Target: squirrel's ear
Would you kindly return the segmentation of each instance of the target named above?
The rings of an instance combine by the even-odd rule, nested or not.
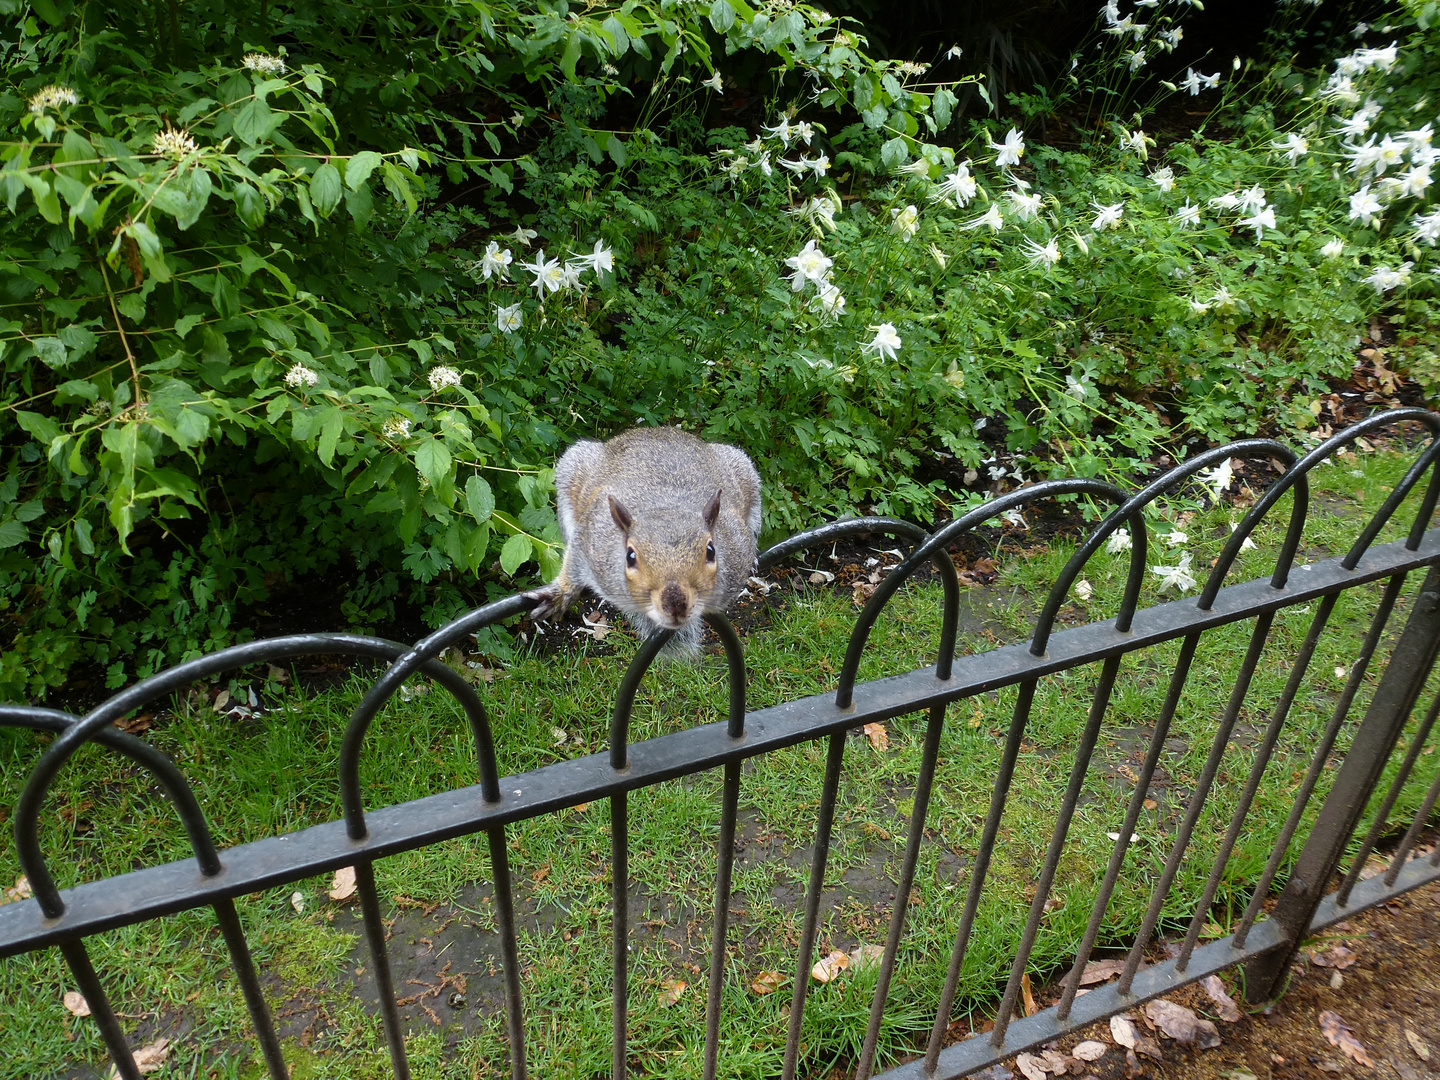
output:
[[[612,495],[608,496],[610,512],[615,523],[623,532],[628,534],[633,524],[632,514]]]
[[[721,494],[723,489],[717,491],[713,498],[706,506],[703,512],[702,516],[707,529],[713,530],[717,521],[720,508]]]

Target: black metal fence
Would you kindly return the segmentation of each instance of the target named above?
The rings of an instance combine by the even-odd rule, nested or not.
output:
[[[56,944],[64,955],[123,1078],[139,1078],[124,1030],[87,955],[85,938],[102,931],[208,905],[214,910],[271,1076],[287,1076],[276,1032],[232,898],[353,864],[394,1075],[410,1075],[372,866],[378,858],[482,831],[488,839],[502,955],[511,1073],[528,1076],[507,826],[592,800],[609,799],[613,866],[613,1074],[626,1075],[628,871],[627,798],[631,791],[710,769],[724,770],[703,1069],[706,1078],[716,1075],[737,811],[743,760],[806,741],[828,740],[783,1069],[784,1080],[795,1076],[847,730],[922,710],[928,714],[908,838],[856,1078],[870,1076],[922,845],[947,705],[1003,686],[1018,687],[1014,709],[926,1053],[885,1077],[957,1077],[1231,966],[1245,963],[1247,993],[1258,1000],[1277,992],[1302,940],[1315,930],[1440,876],[1440,857],[1408,858],[1440,795],[1440,777],[1430,786],[1384,876],[1358,879],[1436,720],[1440,696],[1425,711],[1357,849],[1354,833],[1399,742],[1440,649],[1440,530],[1427,529],[1436,510],[1440,415],[1409,408],[1376,416],[1339,434],[1303,457],[1277,441],[1249,439],[1201,454],[1131,495],[1098,479],[1048,481],[1003,495],[930,534],[893,518],[839,522],[795,536],[761,554],[762,570],[801,550],[851,536],[885,534],[917,544],[912,553],[875,588],[851,635],[835,692],[747,713],[745,660],[739,639],[724,617],[708,617],[729,658],[729,719],[630,745],[627,730],[634,694],[666,636],[647,640],[623,677],[611,721],[609,751],[501,778],[485,706],[465,679],[434,658],[479,629],[527,611],[532,601],[517,595],[473,611],[411,647],[351,634],[304,634],[249,643],[179,665],[120,692],[84,717],[27,706],[0,706],[0,722],[55,733],[14,804],[14,839],[35,899],[0,907],[0,958]],[[343,819],[219,851],[186,779],[167,757],[112,725],[143,706],[217,673],[309,654],[345,654],[391,661],[351,717],[339,759]],[[1097,661],[1101,670],[1023,931],[1017,944],[992,1032],[945,1047],[947,1027],[1039,679]],[[1161,710],[1061,1000],[1033,1016],[1011,1020],[1123,657],[1175,638],[1181,641]],[[1241,621],[1254,626],[1206,759],[1119,982],[1077,997],[1079,979],[1099,934],[1202,634]],[[130,757],[166,789],[186,828],[195,857],[59,890],[40,849],[38,825],[50,785],[65,762],[88,740]],[[1011,509],[1066,493],[1116,507],[1081,545],[1049,593],[1030,642],[956,658],[960,586],[947,548],[962,534]],[[1233,935],[1198,945],[1217,889],[1337,596],[1347,588],[1384,580],[1383,595],[1245,913]],[[1236,527],[1198,597],[1136,610],[1147,554],[1146,503],[1231,457],[1276,461],[1286,468]],[[1141,964],[1216,778],[1278,610],[1313,603],[1308,631],[1253,755],[1253,762],[1178,956],[1150,967]],[[367,811],[358,767],[368,724],[410,674],[421,671],[457,698],[473,731],[480,784]],[[1406,424],[1429,431],[1419,456],[1344,557],[1295,566],[1309,503],[1307,473],[1377,428]],[[945,588],[936,667],[856,685],[857,671],[871,628],[898,588],[929,563]],[[1056,632],[1057,614],[1089,558],[1121,527],[1133,542],[1123,600],[1115,619]],[[1363,715],[1308,836],[1296,832],[1411,573],[1426,575]],[[1270,579],[1222,584],[1248,536],[1287,491],[1293,495],[1285,540]],[[1376,546],[1376,536],[1429,470],[1407,539]],[[1269,918],[1259,918],[1283,865],[1291,868]],[[1325,895],[1348,850],[1351,862],[1338,891]]]

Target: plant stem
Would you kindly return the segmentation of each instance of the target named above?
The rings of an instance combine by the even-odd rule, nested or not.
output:
[[[142,402],[141,385],[136,360],[130,347],[116,304],[113,291],[109,281],[105,266],[105,260],[102,255],[98,261],[109,304],[129,367],[137,406]]]

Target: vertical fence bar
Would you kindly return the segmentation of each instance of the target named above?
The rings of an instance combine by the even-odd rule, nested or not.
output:
[[[1440,797],[1440,773],[1437,773],[1414,816],[1410,825],[1392,857],[1392,862],[1384,877],[1384,882],[1387,887],[1393,886],[1417,839],[1428,823],[1430,815]],[[1435,844],[1435,851],[1440,853],[1440,844]],[[1440,704],[1440,696],[1437,696],[1437,704]]]
[[[396,1080],[409,1080],[410,1074],[386,941],[386,930],[379,904],[372,863],[367,860],[358,860],[354,863],[365,931],[375,975],[376,985],[392,1068]]]
[[[840,773],[843,761],[845,732],[840,730],[830,737],[818,816],[799,955],[782,1069],[782,1080],[794,1080],[797,1066],[804,1009],[829,849]]]
[[[622,790],[611,796],[612,897],[613,917],[612,962],[612,1080],[624,1080],[627,1067],[628,937],[628,812],[627,793]]]
[[[229,951],[232,967],[239,981],[268,1069],[273,1080],[287,1080],[288,1072],[271,1018],[233,901],[227,898],[214,904],[214,910]]]
[[[875,989],[866,1033],[859,1062],[855,1071],[855,1080],[867,1080],[871,1073],[888,991],[894,970],[899,943],[903,931],[922,841],[943,728],[944,705],[936,705],[931,708],[924,738],[921,767],[918,774],[904,860]]]
[[[718,1064],[719,1025],[724,974],[729,905],[732,885],[733,858],[741,764],[737,761],[725,765],[723,773],[722,811],[717,863],[717,877],[709,984],[708,988],[703,1073],[704,1080],[714,1080]]]
[[[1003,1044],[1019,994],[1022,980],[1038,931],[1064,844],[1120,665],[1120,656],[1112,656],[1104,661],[1101,673],[1061,807],[1024,931],[990,1038],[991,1045],[998,1048]]]
[[[1029,679],[1019,685],[1017,699],[995,783],[980,844],[972,868],[965,906],[957,932],[937,1013],[927,1045],[924,1072],[929,1075],[934,1073],[944,1038],[948,1030],[949,1019],[989,865],[993,852],[1018,755],[1032,706],[1036,682]]]
[[[128,1044],[125,1034],[91,963],[82,939],[60,942],[59,948],[77,982],[111,1056],[115,1070],[122,1080],[141,1080],[141,1075]]]
[[[1423,688],[1440,649],[1440,566],[1432,566],[1414,603],[1409,617],[1328,795],[1271,915],[1288,938],[1289,946],[1250,961],[1245,967],[1247,996],[1252,1002],[1267,999],[1279,991],[1309,924],[1373,790]]]
[[[500,935],[508,1036],[510,1044],[511,1070],[512,1080],[526,1080],[527,1072],[523,1002],[520,980],[518,950],[514,913],[513,890],[503,825],[486,829],[493,876],[497,923]]]

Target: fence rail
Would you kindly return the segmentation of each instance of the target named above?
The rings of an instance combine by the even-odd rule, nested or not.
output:
[[[887,1072],[885,1077],[957,1077],[1225,968],[1245,963],[1248,993],[1257,1000],[1277,992],[1302,940],[1315,930],[1440,876],[1440,857],[1408,858],[1440,797],[1440,779],[1430,786],[1383,878],[1358,877],[1435,723],[1440,695],[1420,717],[1365,837],[1353,835],[1406,729],[1440,649],[1440,530],[1429,529],[1439,493],[1440,415],[1410,408],[1378,415],[1338,434],[1302,457],[1277,441],[1251,439],[1217,448],[1176,467],[1134,494],[1097,480],[1049,480],[997,498],[931,534],[901,520],[874,518],[836,523],[791,538],[761,554],[762,569],[802,550],[851,536],[885,534],[915,543],[914,551],[882,581],[856,621],[835,691],[747,713],[744,652],[724,617],[707,617],[727,653],[730,690],[727,720],[631,744],[628,735],[633,697],[667,635],[645,641],[623,678],[612,717],[609,751],[501,777],[487,711],[474,689],[435,657],[480,629],[528,611],[533,601],[517,595],[475,610],[411,647],[355,634],[306,634],[252,642],[178,665],[119,693],[83,717],[29,706],[0,706],[0,723],[53,732],[14,806],[16,850],[35,899],[0,907],[0,958],[53,945],[60,947],[123,1078],[139,1078],[122,1028],[85,949],[86,936],[205,905],[214,909],[272,1078],[287,1077],[278,1037],[232,899],[340,867],[353,865],[394,1074],[410,1076],[372,864],[378,859],[460,836],[486,834],[500,937],[512,1077],[528,1076],[514,901],[505,830],[513,824],[602,798],[610,804],[613,881],[613,1075],[627,1074],[629,792],[716,768],[723,776],[703,1075],[717,1075],[735,832],[743,761],[803,742],[828,741],[782,1075],[795,1077],[847,730],[917,711],[928,714],[903,862],[856,1077],[869,1078],[921,853],[947,705],[1000,687],[1016,686],[1016,701],[925,1056]],[[225,671],[315,654],[369,657],[391,662],[352,714],[339,758],[342,819],[218,851],[202,811],[180,770],[146,743],[111,726],[142,706]],[[955,996],[1040,679],[1097,662],[1101,669],[991,1035],[944,1046]],[[1128,807],[1059,1004],[1032,1016],[1011,1021],[1123,658],[1176,638],[1181,644]],[[1119,982],[1078,997],[1079,976],[1097,941],[1200,640],[1208,630],[1240,622],[1254,623],[1229,699]],[[164,786],[187,830],[194,857],[58,890],[40,847],[39,822],[49,788],[66,761],[88,740],[127,756]],[[1029,642],[957,658],[960,589],[948,546],[991,517],[1056,495],[1080,495],[1114,506],[1057,577]],[[1384,580],[1384,592],[1245,912],[1233,935],[1199,946],[1213,900],[1322,633],[1342,591]],[[1136,610],[1148,548],[1144,506],[1199,473],[1233,457],[1276,460],[1286,469],[1239,523],[1198,596]],[[1277,611],[1313,602],[1314,615],[1267,725],[1178,956],[1141,967],[1231,739]],[[480,783],[367,811],[358,777],[367,726],[410,674],[423,672],[455,697],[470,722]],[[1367,433],[1406,423],[1424,428],[1429,440],[1345,556],[1294,566],[1309,506],[1307,473]],[[898,588],[928,564],[938,571],[945,599],[935,667],[857,684],[857,674],[871,628]],[[1114,620],[1056,631],[1057,614],[1088,560],[1120,528],[1129,528],[1132,547],[1124,597]],[[1382,643],[1408,576],[1426,574],[1313,825],[1302,840],[1295,835]],[[1287,492],[1293,495],[1285,540],[1269,579],[1223,584],[1247,537]],[[1375,538],[1413,489],[1418,507],[1406,539],[1376,546]],[[1283,865],[1293,863],[1269,918],[1259,918]],[[1338,893],[1324,895],[1349,850],[1350,866]]]

